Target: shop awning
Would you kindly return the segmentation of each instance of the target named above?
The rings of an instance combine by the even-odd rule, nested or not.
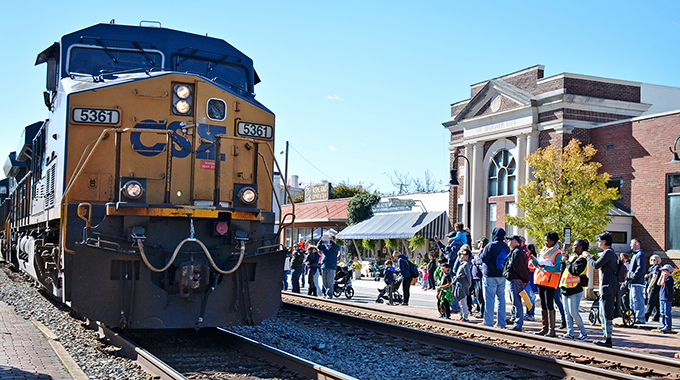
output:
[[[439,211],[435,212],[382,213],[373,215],[373,216],[361,222],[347,227],[336,236],[340,239],[369,239],[373,240],[386,239],[407,239],[412,237],[418,235],[431,239],[437,236],[441,237],[445,236],[449,229],[449,223],[447,215],[445,211]]]

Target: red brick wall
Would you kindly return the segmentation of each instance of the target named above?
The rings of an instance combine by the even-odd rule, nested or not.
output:
[[[545,71],[536,67],[534,69],[521,74],[513,74],[513,73],[496,78],[502,80],[512,85],[525,90],[531,93],[536,93],[537,85],[537,81],[543,78]],[[483,87],[486,83],[481,83],[475,87],[471,87],[471,98],[475,96]]]
[[[487,197],[487,204],[490,204],[494,203],[497,205],[496,208],[497,215],[496,223],[496,227],[500,227],[505,229],[506,221],[505,223],[506,207],[506,202],[515,202],[515,195],[505,195],[501,196]],[[488,223],[489,209],[487,205],[487,210],[484,219],[485,233],[488,233]]]
[[[464,132],[462,131],[457,131],[459,132],[455,132],[451,133],[451,142],[462,141],[464,138]]]
[[[458,103],[454,105],[451,106],[451,117],[452,119],[456,117],[463,109],[467,104],[467,102],[463,103]]]
[[[570,109],[557,109],[550,111],[539,113],[539,123],[541,123],[549,121],[565,119],[574,120],[586,121],[600,123],[604,123],[631,118],[627,115],[623,115],[582,110]]]
[[[643,248],[647,253],[666,250],[666,175],[672,173],[680,173],[680,164],[663,164],[671,160],[672,156],[668,149],[680,133],[680,114],[665,116],[593,129],[591,133],[591,141],[598,151],[594,159],[603,164],[601,170],[607,172],[614,178],[622,178],[623,182],[621,202],[635,213],[632,229],[632,236],[640,239]]]
[[[519,75],[508,77],[501,77],[501,79],[508,83],[531,93],[535,93],[537,86],[537,81],[543,78],[544,70],[537,68],[533,68],[535,69]]]
[[[537,86],[537,93],[543,93],[564,88],[567,94],[571,94],[634,102],[640,102],[640,88],[641,87],[588,80],[565,77],[561,77],[542,83]]]

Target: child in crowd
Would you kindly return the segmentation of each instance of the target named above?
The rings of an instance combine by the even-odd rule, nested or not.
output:
[[[672,317],[671,313],[672,309],[673,292],[674,280],[671,274],[673,270],[672,265],[666,264],[661,269],[661,275],[657,284],[661,286],[659,295],[661,310],[661,315],[662,327],[659,331],[666,333],[672,333]]]
[[[387,291],[390,297],[392,293],[391,288],[394,283],[394,277],[396,270],[393,266],[391,260],[387,260],[384,264],[384,281],[386,286],[378,291],[380,292],[377,299],[379,299],[384,296]],[[392,301],[390,298],[390,305]]]
[[[443,263],[441,267],[443,274],[443,276],[440,284],[437,288],[438,292],[437,296],[439,303],[440,314],[443,314],[443,318],[450,319],[451,312],[450,305],[453,299],[452,284],[452,279],[449,273],[450,267],[448,263]]]
[[[472,280],[471,269],[471,265],[469,260],[471,256],[471,252],[467,245],[464,245],[459,252],[460,265],[456,274],[454,282],[454,297],[459,302],[461,317],[458,321],[468,321],[469,313],[467,299],[470,293],[470,288]]]

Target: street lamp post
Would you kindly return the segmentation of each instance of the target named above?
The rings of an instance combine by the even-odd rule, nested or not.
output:
[[[673,149],[672,150],[669,146],[669,149],[673,155],[673,159],[669,162],[666,164],[679,163],[680,163],[680,157],[678,153],[677,148],[678,142],[680,142],[680,135],[679,135],[675,142]]]
[[[468,191],[466,192],[467,202],[467,216],[466,227],[470,228],[471,218],[471,200],[470,202],[471,194],[471,189],[470,162],[466,156],[460,155],[456,155],[453,160],[452,166],[454,167],[450,171],[450,180],[449,185],[454,186],[460,186],[459,181],[458,183],[457,169],[455,165],[458,158],[464,158],[467,163],[467,176],[465,179],[467,185]]]

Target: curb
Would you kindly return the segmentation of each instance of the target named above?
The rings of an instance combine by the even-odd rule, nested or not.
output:
[[[82,370],[58,340],[58,337],[48,328],[39,321],[34,318],[31,318],[31,322],[44,334],[53,350],[66,369],[67,373],[75,380],[89,380],[89,378]]]

